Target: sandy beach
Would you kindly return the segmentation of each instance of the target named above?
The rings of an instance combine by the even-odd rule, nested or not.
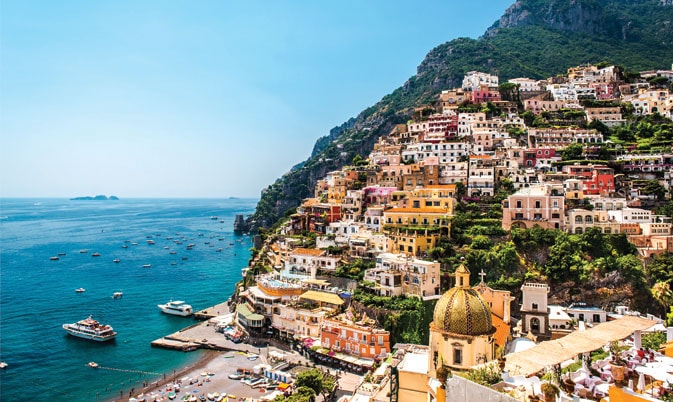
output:
[[[126,394],[114,399],[116,401],[142,400],[151,401],[169,401],[168,394],[173,388],[174,383],[180,383],[180,390],[174,400],[181,400],[186,395],[206,396],[217,392],[222,395],[227,394],[229,402],[242,400],[247,401],[257,400],[271,393],[262,388],[253,388],[239,380],[231,379],[227,376],[236,373],[238,369],[253,370],[255,366],[267,363],[266,356],[233,351],[222,352],[209,350],[204,352],[202,357],[196,362],[183,368],[167,378],[150,383],[140,389],[135,389],[132,395]]]

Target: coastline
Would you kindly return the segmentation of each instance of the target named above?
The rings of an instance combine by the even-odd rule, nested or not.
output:
[[[148,382],[147,386],[137,389],[136,388],[132,394],[129,390],[124,390],[122,395],[110,399],[106,402],[111,402],[128,401],[130,398],[142,393],[145,394],[157,391],[167,384],[171,383],[175,380],[181,378],[194,372],[201,372],[212,361],[219,356],[221,352],[210,350],[201,350],[202,355],[193,363],[174,370],[174,374],[169,375],[165,374],[161,377],[156,378],[154,381]]]

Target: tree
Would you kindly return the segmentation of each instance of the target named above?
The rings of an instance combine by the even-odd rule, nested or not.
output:
[[[320,369],[314,368],[302,372],[297,375],[297,379],[295,383],[296,387],[305,387],[314,391],[315,395],[322,394],[324,399],[327,400],[330,394],[334,390],[336,383],[335,378],[329,374],[323,373]]]
[[[300,386],[295,390],[293,394],[288,397],[282,395],[278,395],[274,400],[274,402],[314,402],[315,400],[316,394],[313,389],[305,386]]]
[[[673,305],[673,292],[670,287],[669,283],[665,282],[657,282],[651,289],[652,295],[655,301],[661,305],[664,309],[668,306]]]
[[[574,143],[566,147],[562,152],[562,161],[577,160],[582,159],[583,145],[578,143]]]
[[[653,195],[659,202],[665,198],[666,191],[665,187],[660,184],[658,180],[650,180],[641,190],[642,194],[649,195]]]
[[[520,101],[519,94],[519,85],[509,82],[503,82],[498,87],[498,91],[500,92],[502,100],[509,101]]]

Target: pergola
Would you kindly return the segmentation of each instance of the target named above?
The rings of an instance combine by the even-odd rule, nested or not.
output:
[[[581,354],[597,350],[611,342],[624,339],[636,332],[648,329],[655,325],[654,321],[634,316],[626,316],[616,320],[603,323],[584,331],[576,331],[562,338],[541,343],[527,350],[510,354],[505,356],[506,360],[505,369],[512,375],[520,375],[529,376],[549,367],[559,364],[567,360],[572,359]]]

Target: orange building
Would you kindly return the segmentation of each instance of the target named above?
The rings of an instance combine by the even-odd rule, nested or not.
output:
[[[346,314],[332,318],[325,318],[323,322],[323,327],[321,333],[321,346],[335,352],[339,352],[355,356],[366,359],[373,359],[380,356],[384,356],[391,351],[390,346],[390,336],[389,332],[376,327],[373,320],[365,318],[356,322],[348,319]]]

